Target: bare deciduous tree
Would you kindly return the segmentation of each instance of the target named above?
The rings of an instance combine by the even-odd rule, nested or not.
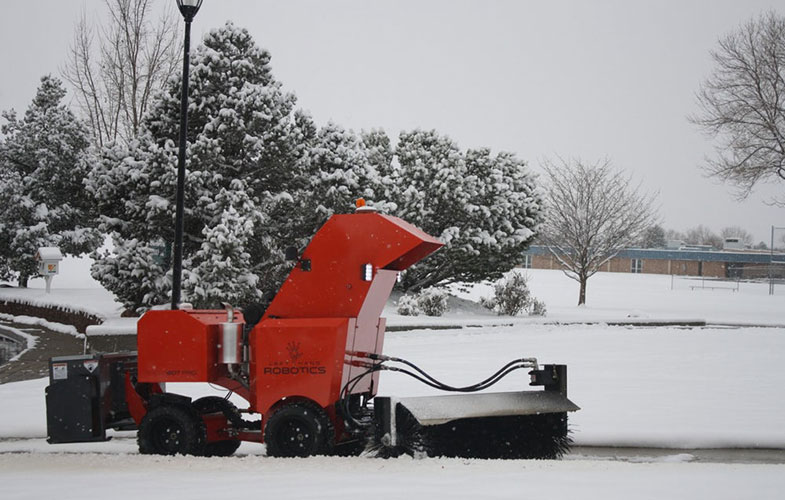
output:
[[[684,238],[687,243],[694,245],[709,245],[720,250],[723,245],[723,238],[708,227],[700,224],[687,230]]]
[[[701,111],[689,119],[718,141],[716,158],[707,160],[706,170],[710,174],[737,185],[741,199],[749,194],[756,183],[772,179],[785,181],[785,18],[771,11],[741,25],[738,29],[720,40],[718,48],[711,53],[715,66],[712,75],[703,82],[697,96]],[[785,199],[781,198],[774,203],[783,204]]]
[[[586,303],[586,281],[622,249],[639,240],[643,234],[657,219],[655,204],[656,194],[643,193],[640,186],[632,185],[630,177],[614,169],[608,160],[587,164],[579,160],[566,161],[560,159],[558,163],[545,162],[543,167],[547,175],[548,185],[546,189],[546,220],[541,238],[552,254],[560,263],[565,274],[580,283],[579,305]]]
[[[667,244],[666,233],[663,227],[657,224],[651,226],[645,231],[643,233],[641,239],[638,243],[642,248],[664,248]]]
[[[153,92],[161,87],[176,71],[181,60],[177,18],[172,7],[167,7],[156,21],[151,0],[104,0],[110,16],[108,24],[97,27],[91,24],[84,12],[76,26],[68,60],[61,71],[64,78],[74,87],[78,101],[92,130],[94,142],[100,145],[119,139],[127,141],[135,137]]]
[[[720,233],[720,235],[723,240],[727,238],[738,238],[743,245],[748,246],[752,246],[754,240],[753,236],[750,232],[739,226],[729,226],[723,228]]]

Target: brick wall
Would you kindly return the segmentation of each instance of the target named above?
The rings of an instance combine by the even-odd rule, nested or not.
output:
[[[643,273],[662,274],[671,274],[671,270],[672,266],[670,260],[644,259],[643,262],[642,271]]]
[[[726,264],[722,262],[704,262],[680,260],[652,259],[643,259],[641,272],[652,274],[670,274],[690,276],[700,276],[726,278]],[[613,258],[601,267],[601,271],[631,273],[632,260],[628,258]],[[559,261],[549,255],[533,255],[532,260],[532,268],[539,269],[560,269]]]
[[[769,276],[769,265],[756,263],[731,264],[719,261],[703,261],[691,260],[649,259],[643,258],[641,272],[649,274],[671,274],[679,276],[702,276],[716,278],[723,278],[740,276],[744,278],[765,278]],[[548,253],[544,254],[531,256],[531,267],[535,269],[549,269],[560,270],[561,266],[558,260]],[[627,273],[631,272],[632,259],[626,258],[614,258],[602,265],[600,271]],[[776,264],[772,272],[774,277],[780,279],[785,278],[785,264]],[[730,267],[735,265],[735,270]]]
[[[554,259],[552,255],[532,255],[532,268],[537,269],[560,269],[558,262]]]
[[[613,258],[604,266],[606,271],[613,272],[631,272],[631,259],[623,258]]]
[[[710,277],[726,278],[725,263],[721,262],[703,262],[703,276]]]

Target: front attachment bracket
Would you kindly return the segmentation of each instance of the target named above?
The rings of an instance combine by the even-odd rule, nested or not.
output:
[[[545,391],[550,391],[557,392],[566,397],[567,397],[567,366],[563,365],[551,364],[549,365],[545,364],[542,369],[529,371],[531,379],[530,386],[544,386]]]

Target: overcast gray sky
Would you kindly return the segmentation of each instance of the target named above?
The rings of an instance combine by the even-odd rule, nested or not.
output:
[[[721,36],[766,9],[783,9],[781,2],[763,0],[535,1],[368,1],[310,1],[205,0],[193,26],[196,42],[207,31],[231,20],[250,31],[258,44],[270,50],[275,75],[321,125],[330,120],[352,129],[384,128],[393,137],[406,128],[434,128],[456,140],[462,148],[486,146],[515,152],[537,169],[541,159],[561,156],[593,161],[606,157],[635,176],[647,190],[659,191],[663,226],[681,231],[701,223],[717,231],[730,224],[745,227],[759,240],[769,242],[771,225],[785,226],[785,210],[763,203],[785,186],[763,188],[741,203],[735,199],[733,188],[704,177],[698,166],[713,146],[685,117],[696,109],[694,93],[711,68],[709,52]],[[0,109],[26,109],[43,74],[60,72],[81,6],[97,15],[103,11],[102,0],[1,0],[0,5]]]

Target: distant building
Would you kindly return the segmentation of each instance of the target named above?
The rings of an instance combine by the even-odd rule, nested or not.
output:
[[[629,248],[622,251],[602,266],[601,271],[684,275],[723,278],[738,278],[751,279],[768,277],[770,267],[774,278],[785,278],[785,254],[750,250],[712,250],[703,246],[683,246],[676,248],[652,249]],[[523,267],[539,269],[560,269],[560,262],[543,246],[532,246],[524,254]]]
[[[723,250],[742,250],[745,248],[744,243],[740,238],[736,237],[726,237],[723,242]]]

